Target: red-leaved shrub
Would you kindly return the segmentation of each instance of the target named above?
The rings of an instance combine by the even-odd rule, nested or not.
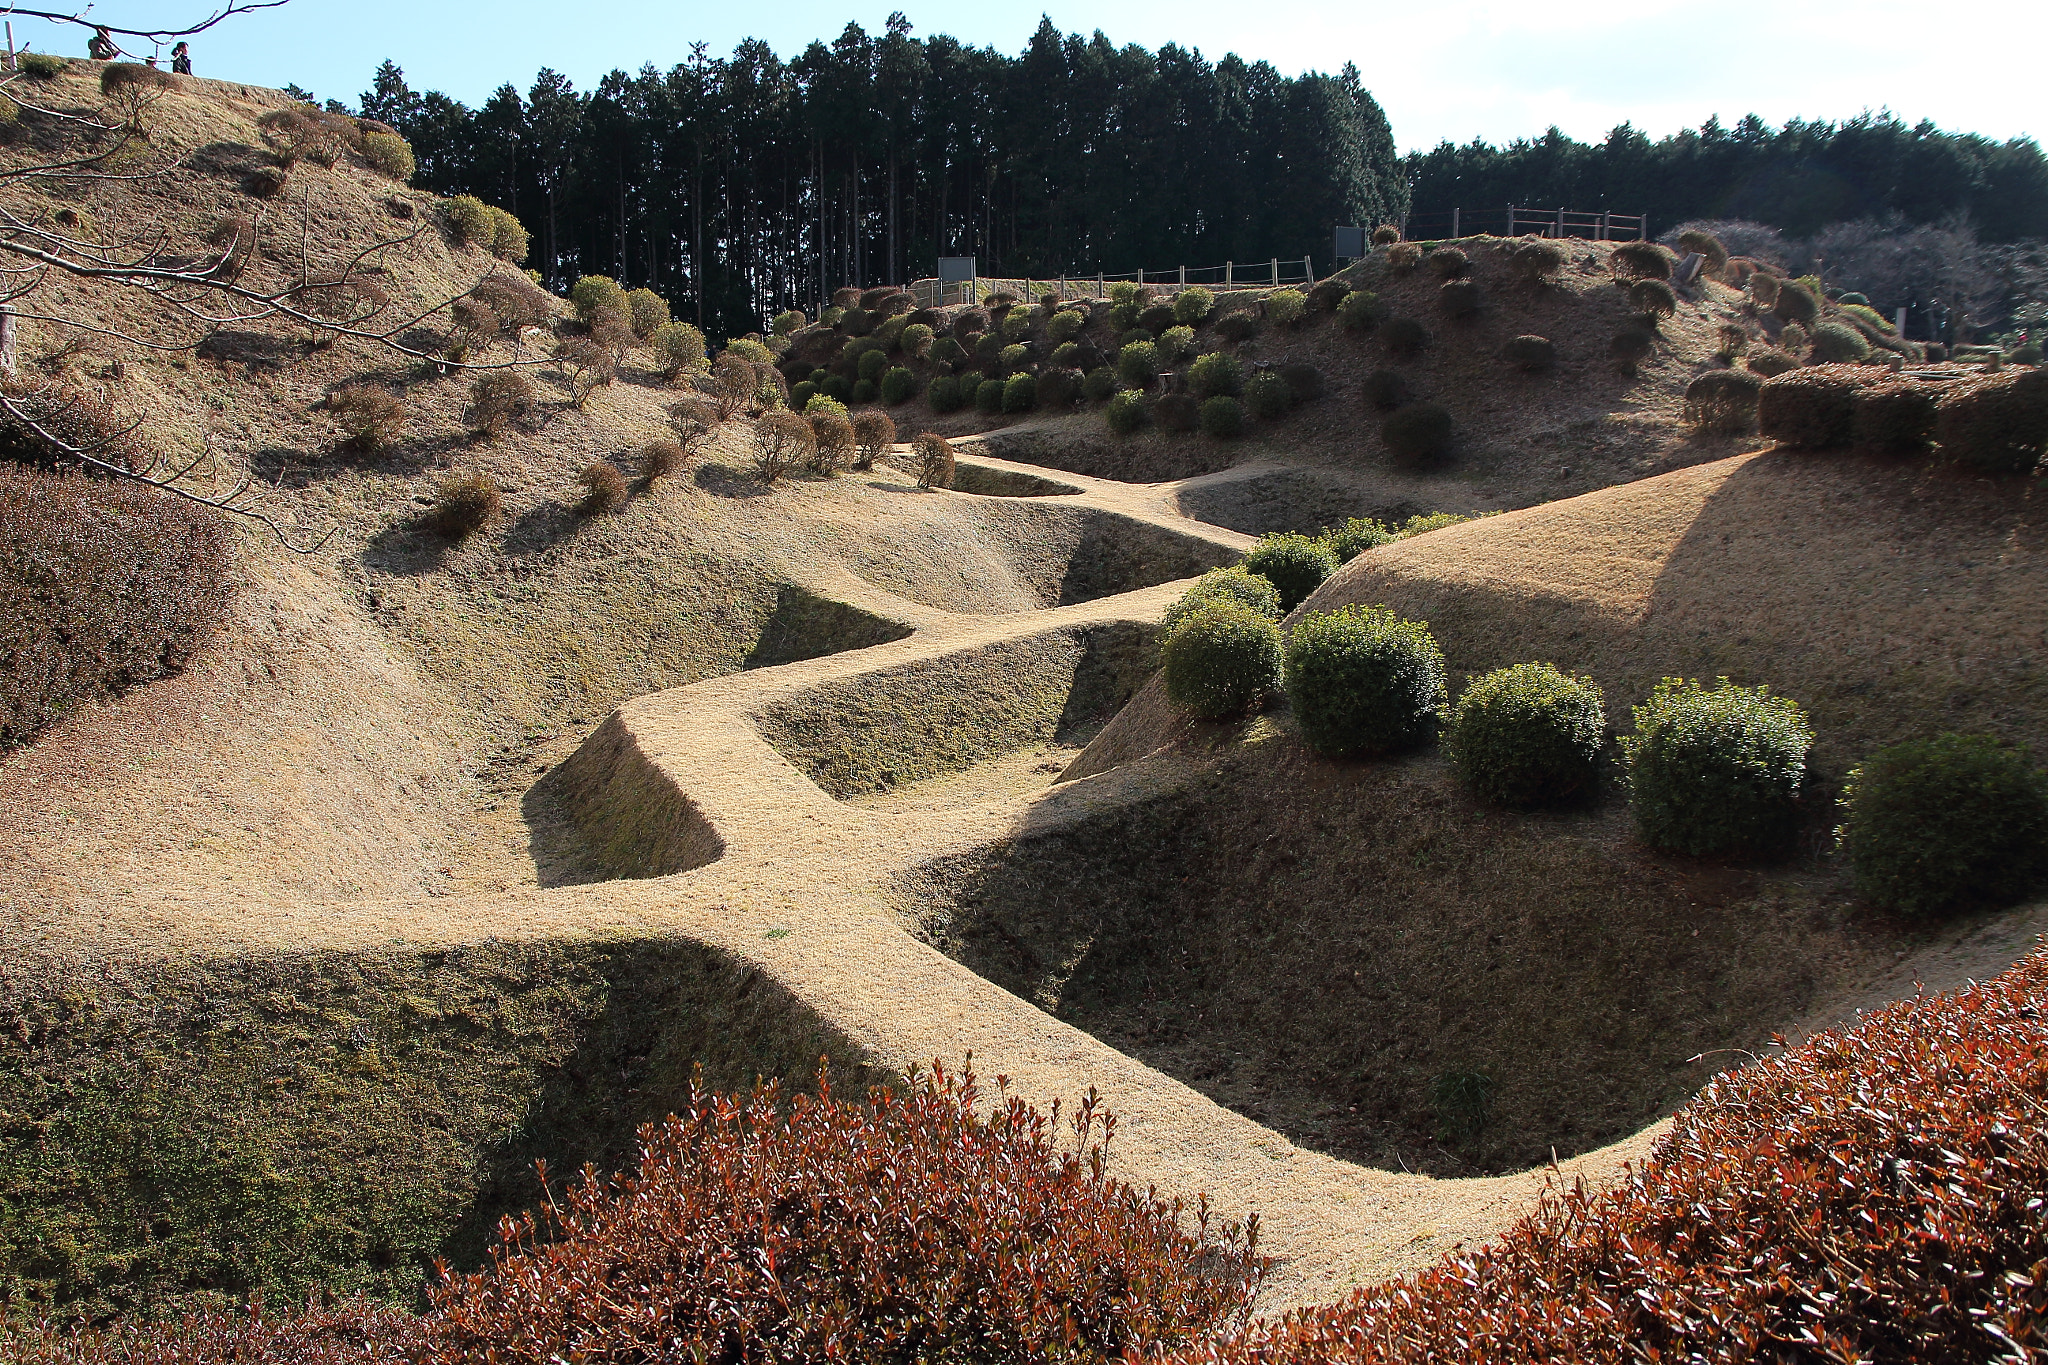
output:
[[[1646,1166],[1607,1194],[1554,1190],[1496,1246],[1449,1258],[1417,1277],[1362,1290],[1340,1305],[1298,1311],[1236,1339],[1208,1342],[1175,1357],[1175,1365],[1350,1365],[1354,1362],[1957,1362],[2038,1360],[2048,1347],[2048,1125],[2048,950],[2040,949],[1996,980],[1947,995],[1912,997],[1715,1081],[1682,1111]]]
[[[973,1075],[933,1071],[897,1088],[843,1101],[821,1074],[818,1096],[786,1097],[770,1082],[741,1097],[693,1092],[686,1115],[643,1128],[638,1166],[607,1181],[591,1171],[535,1214],[503,1222],[489,1268],[442,1280],[425,1315],[407,1322],[368,1302],[283,1317],[205,1313],[159,1329],[70,1338],[49,1330],[20,1339],[51,1365],[215,1365],[255,1361],[339,1365],[455,1365],[473,1362],[987,1362],[1058,1361],[1079,1365],[1180,1348],[1208,1334],[1241,1330],[1265,1265],[1255,1252],[1256,1230],[1211,1223],[1205,1202],[1192,1213],[1106,1176],[1105,1151],[1115,1126],[1090,1094],[1063,1133],[1057,1104],[1048,1115],[1005,1093],[985,1117]]]
[[[78,700],[114,692],[178,670],[222,620],[228,599],[232,538],[222,515],[135,483],[48,472],[0,463],[0,744],[22,742]]]

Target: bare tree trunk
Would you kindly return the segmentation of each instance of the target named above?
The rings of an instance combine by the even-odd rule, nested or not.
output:
[[[17,364],[17,316],[11,305],[0,304],[0,376],[11,378],[15,375]]]

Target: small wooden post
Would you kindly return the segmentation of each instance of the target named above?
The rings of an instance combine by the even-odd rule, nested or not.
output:
[[[1312,285],[1316,282],[1312,267],[1312,258],[1305,256],[1303,261],[1305,280],[1308,284]]]
[[[1451,238],[1456,239],[1461,236],[1461,216],[1459,208],[1454,207],[1452,218],[1452,229]]]
[[[1097,300],[1104,298],[1104,278],[1101,272],[1098,272],[1096,283],[1097,283]]]
[[[1606,211],[1602,211],[1598,232],[1600,241],[1605,241],[1609,239],[1610,225],[1610,214]]]
[[[1516,208],[1511,202],[1507,208],[1507,218],[1508,222],[1507,235],[1511,237],[1518,235],[1516,217]]]
[[[1224,285],[1226,289],[1232,287],[1233,281],[1233,271],[1234,263],[1226,261]]]
[[[1186,286],[1186,266],[1182,263],[1178,268],[1178,287],[1184,290]]]

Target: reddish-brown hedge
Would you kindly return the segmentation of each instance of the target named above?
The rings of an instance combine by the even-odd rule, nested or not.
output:
[[[1360,1365],[1370,1362],[1960,1362],[2038,1360],[2048,1345],[2048,1124],[2048,950],[2039,949],[1999,978],[1952,994],[1911,998],[1719,1079],[1682,1111],[1647,1165],[1606,1195],[1555,1190],[1497,1246],[1450,1258],[1415,1278],[1360,1291],[1344,1304],[1297,1312],[1234,1340],[1204,1344],[1175,1358],[1175,1365]]]
[[[2029,473],[2038,465],[2048,444],[2048,370],[2016,368],[2010,372],[1982,377],[1953,386],[1938,400],[1935,416],[1935,433],[1942,457],[1995,473]]]
[[[686,1114],[644,1129],[637,1168],[607,1181],[591,1172],[535,1215],[503,1222],[491,1267],[442,1281],[425,1316],[409,1320],[365,1303],[280,1317],[204,1314],[158,1331],[70,1339],[49,1330],[25,1340],[51,1365],[223,1365],[227,1362],[305,1362],[309,1365],[455,1365],[473,1362],[961,1362],[1057,1361],[1085,1365],[1179,1348],[1209,1333],[1241,1330],[1265,1264],[1240,1232],[1107,1177],[1104,1152],[1114,1128],[1090,1094],[1067,1124],[1004,1093],[986,1116],[973,1077],[937,1072],[851,1102],[836,1097],[822,1076],[818,1096],[787,1099],[768,1083],[748,1097],[693,1094]]]
[[[221,515],[131,482],[94,479],[0,464],[0,743],[21,743],[78,700],[118,691],[177,670],[220,623],[230,594],[231,535]]]
[[[1789,448],[1821,449],[1849,445],[1853,438],[1853,396],[1858,389],[1889,377],[1888,372],[1852,365],[1822,365],[1803,368],[1769,378],[1759,390],[1757,412],[1760,433]]]

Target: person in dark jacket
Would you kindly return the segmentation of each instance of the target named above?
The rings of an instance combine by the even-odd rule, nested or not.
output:
[[[111,61],[118,55],[119,50],[106,26],[96,26],[92,36],[88,42],[88,54],[92,60]]]
[[[176,74],[188,76],[192,75],[192,67],[188,44],[180,40],[172,50],[171,70]]]

